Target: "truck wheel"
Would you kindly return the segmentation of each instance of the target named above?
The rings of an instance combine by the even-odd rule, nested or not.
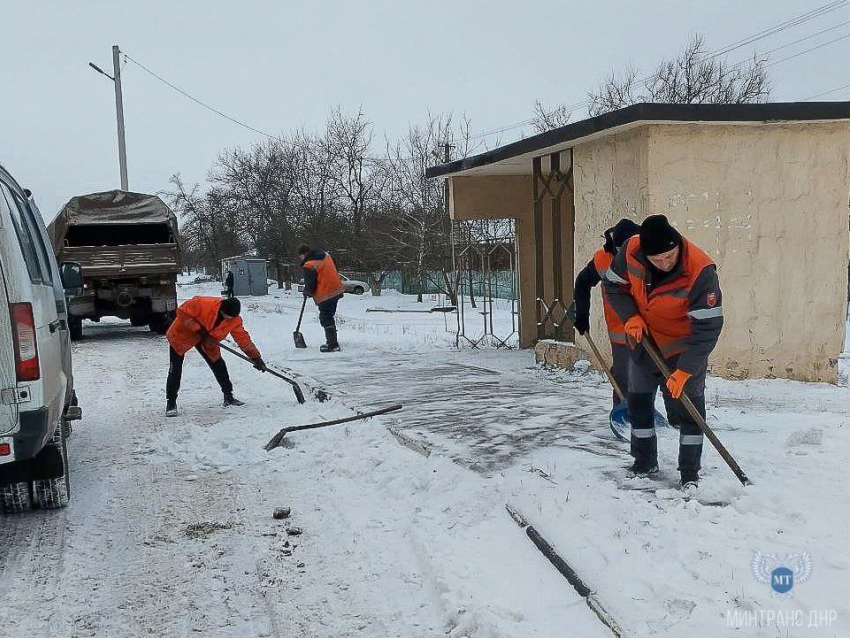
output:
[[[62,460],[63,476],[57,478],[37,480],[33,481],[33,502],[43,509],[55,509],[67,506],[70,496],[69,466],[66,439],[62,425],[55,430],[52,440],[49,444],[59,448]]]
[[[357,286],[353,289],[353,293],[357,295],[363,295],[365,291],[363,287],[359,286]]]
[[[149,325],[150,330],[155,333],[161,335],[166,333],[169,325],[164,314],[160,313],[157,313],[150,316]]]
[[[145,325],[149,323],[149,317],[145,315],[134,314],[130,316],[130,322],[131,326],[136,327],[140,327]]]
[[[68,319],[68,323],[71,341],[80,341],[83,337],[83,332],[82,319],[81,317],[69,316]]]
[[[6,515],[24,512],[30,509],[30,495],[29,484],[25,482],[0,485],[0,510]]]

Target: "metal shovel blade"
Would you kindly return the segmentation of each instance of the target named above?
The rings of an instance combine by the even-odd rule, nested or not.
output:
[[[625,400],[612,409],[609,415],[609,421],[611,430],[615,437],[626,442],[630,441],[630,437],[631,425],[628,419],[628,406]]]
[[[295,331],[293,334],[294,343],[296,348],[303,349],[307,348],[307,345],[303,336],[299,331]]]
[[[610,427],[615,437],[623,441],[630,442],[631,426],[628,416],[628,407],[627,402],[623,401],[616,406],[609,414],[609,419]],[[670,427],[665,417],[656,410],[654,412],[655,428]]]

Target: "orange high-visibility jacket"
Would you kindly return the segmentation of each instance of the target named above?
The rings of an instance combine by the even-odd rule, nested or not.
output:
[[[334,298],[344,293],[344,286],[333,260],[329,254],[319,251],[313,251],[301,265],[307,271],[311,271],[315,278],[315,288],[311,287],[308,275],[305,271],[305,293],[312,297],[317,305]]]
[[[622,248],[607,271],[604,287],[612,307],[623,323],[636,314],[640,314],[665,358],[681,354],[676,367],[693,374],[705,367],[709,355],[715,346],[723,325],[722,298],[715,265],[708,255],[683,237],[679,262],[673,271],[657,286],[652,285],[650,263],[640,250],[640,236],[633,236]]]
[[[241,316],[223,320],[215,325],[223,299],[214,297],[195,296],[178,307],[176,318],[168,330],[166,336],[172,348],[182,356],[204,340],[200,333],[203,328],[215,341],[220,341],[230,335],[249,358],[256,358],[261,355],[244,328]],[[221,357],[220,349],[217,345],[206,342],[201,346],[211,360],[216,361]]]
[[[602,292],[602,297],[605,319],[608,330],[610,342],[613,344],[626,345],[626,337],[624,325],[611,306],[606,294],[603,285]],[[593,263],[601,280],[604,280],[606,272],[610,267],[614,259],[614,255],[606,251],[604,247],[600,247],[593,255]]]

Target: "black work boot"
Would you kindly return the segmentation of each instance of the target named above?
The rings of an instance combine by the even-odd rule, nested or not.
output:
[[[337,352],[341,350],[340,346],[337,339],[337,330],[335,326],[330,326],[325,328],[326,338],[326,344],[320,346],[320,351],[325,353],[330,352]]]
[[[651,476],[659,473],[659,467],[657,462],[640,463],[636,461],[628,468],[627,472],[629,476],[642,478]]]
[[[699,481],[698,470],[685,470],[681,472],[681,477],[680,484],[683,490],[694,489],[698,486]]]
[[[230,393],[225,393],[223,400],[223,407],[238,406],[243,406],[245,403],[235,398],[232,392]]]
[[[178,413],[176,404],[176,400],[168,400],[166,408],[166,413],[165,413],[167,417],[174,417],[178,416]]]

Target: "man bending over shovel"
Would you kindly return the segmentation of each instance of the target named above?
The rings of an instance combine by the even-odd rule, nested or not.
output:
[[[670,424],[680,424],[679,468],[682,488],[688,489],[697,485],[703,441],[702,430],[679,400],[684,390],[705,419],[705,386],[708,358],[716,344],[723,325],[722,300],[715,264],[707,254],[679,234],[663,215],[653,215],[643,221],[639,234],[626,242],[607,272],[603,286],[611,305],[623,323],[632,350],[629,371],[628,414],[632,426],[631,451],[634,461],[631,470],[636,476],[658,473],[656,435],[654,427],[654,400],[656,389],[661,386]],[[675,371],[665,380],[641,342],[645,339],[654,341],[668,367]]]
[[[170,362],[166,388],[167,401],[166,416],[178,416],[176,402],[182,378],[182,369],[185,354],[194,347],[210,367],[222,390],[224,407],[244,405],[234,395],[226,364],[222,358],[218,342],[231,335],[244,353],[251,359],[256,369],[265,371],[266,367],[260,354],[244,327],[240,316],[241,306],[239,299],[234,297],[226,299],[196,296],[182,304],[177,310],[177,316],[167,332],[166,336],[170,345]]]

